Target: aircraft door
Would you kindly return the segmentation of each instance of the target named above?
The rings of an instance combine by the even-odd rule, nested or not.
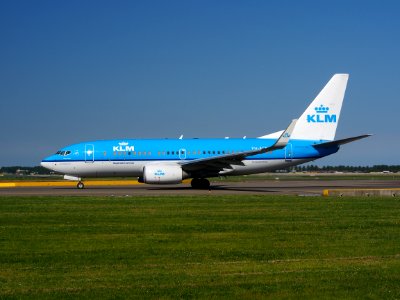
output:
[[[293,155],[293,150],[291,142],[290,144],[289,142],[285,148],[285,161],[289,162],[292,161]]]
[[[179,158],[182,160],[186,159],[186,149],[179,149]]]
[[[94,161],[94,145],[92,144],[85,144],[85,162],[88,163],[93,163]]]

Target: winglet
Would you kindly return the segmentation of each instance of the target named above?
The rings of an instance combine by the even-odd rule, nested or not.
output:
[[[287,128],[281,135],[275,143],[271,148],[279,148],[277,149],[283,148],[287,145],[294,129],[297,121],[297,119],[293,119],[289,126]]]

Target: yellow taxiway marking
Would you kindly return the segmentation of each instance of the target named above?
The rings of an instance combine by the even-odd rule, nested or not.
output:
[[[16,187],[15,183],[9,182],[3,182],[5,183],[0,183],[0,188],[3,188]]]
[[[0,188],[19,187],[39,187],[60,186],[76,186],[77,182],[73,181],[18,181],[16,182],[8,182],[0,183]],[[136,180],[117,180],[113,181],[107,180],[89,180],[83,181],[86,186],[107,186],[130,185],[134,185],[141,184]]]
[[[15,181],[13,182],[0,182],[0,188],[23,187],[40,187],[61,186],[76,186],[78,181]],[[135,180],[83,180],[82,182],[87,186],[126,186],[142,184]],[[182,181],[184,183],[188,183],[191,181],[187,179]]]

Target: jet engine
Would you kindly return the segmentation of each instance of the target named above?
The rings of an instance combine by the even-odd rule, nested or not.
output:
[[[184,176],[184,172],[180,165],[154,164],[148,164],[143,169],[143,182],[149,184],[176,184],[181,183]]]

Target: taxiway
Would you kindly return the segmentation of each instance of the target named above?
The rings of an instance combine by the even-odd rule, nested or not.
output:
[[[84,189],[80,190],[71,186],[22,187],[4,188],[0,188],[0,195],[9,196],[13,195],[24,196],[142,196],[185,195],[223,195],[250,194],[254,195],[258,194],[285,195],[322,195],[323,191],[327,189],[398,189],[400,186],[400,181],[396,180],[305,180],[290,181],[269,180],[253,180],[255,181],[235,182],[213,182],[211,188],[206,190],[201,190],[191,189],[190,184],[172,185],[148,185],[142,184],[118,186],[88,186]]]

